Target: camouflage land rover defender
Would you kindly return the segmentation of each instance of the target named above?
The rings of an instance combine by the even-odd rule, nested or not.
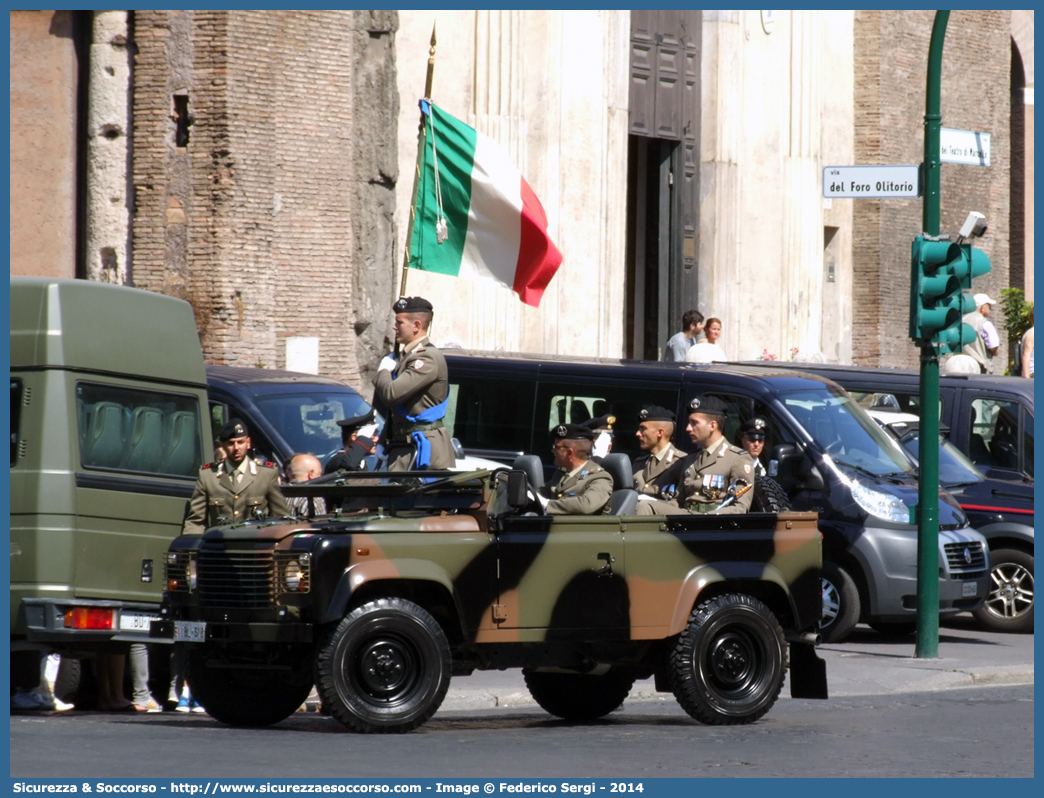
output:
[[[311,520],[271,519],[220,527],[173,541],[166,558],[164,620],[152,624],[152,635],[188,643],[188,677],[196,698],[211,716],[231,725],[268,725],[290,716],[303,702],[315,683],[328,711],[349,729],[369,733],[410,731],[430,719],[444,699],[452,676],[488,669],[522,668],[531,695],[546,711],[566,719],[594,719],[621,706],[635,680],[655,676],[656,689],[672,692],[689,715],[710,725],[750,723],[763,716],[778,699],[790,659],[792,696],[826,698],[825,664],[813,652],[822,610],[820,591],[821,541],[814,513],[757,513],[721,516],[543,516],[523,469],[497,471],[335,475],[285,489],[288,495],[322,495],[335,513]]]

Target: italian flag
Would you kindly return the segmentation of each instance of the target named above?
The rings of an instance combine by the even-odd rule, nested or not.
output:
[[[425,130],[421,168],[417,184],[409,267],[478,281],[493,282],[512,289],[524,303],[536,307],[563,258],[547,233],[547,217],[538,198],[500,145],[430,103],[421,101]]]

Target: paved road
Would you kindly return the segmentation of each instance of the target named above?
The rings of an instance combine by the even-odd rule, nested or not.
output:
[[[205,716],[172,714],[150,716],[91,713],[11,717],[11,777],[152,777],[187,778],[246,777],[624,777],[631,778],[713,776],[1033,776],[1033,688],[1000,686],[929,693],[836,698],[828,701],[781,700],[763,721],[744,727],[707,727],[690,720],[671,699],[631,702],[602,721],[580,725],[560,722],[533,708],[441,712],[428,725],[409,735],[363,736],[347,733],[337,722],[314,713],[300,713],[274,727],[262,730],[230,729]]]

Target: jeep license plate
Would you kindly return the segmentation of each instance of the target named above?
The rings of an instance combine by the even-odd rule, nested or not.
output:
[[[977,582],[971,581],[973,582],[966,582],[962,584],[962,597],[972,597],[977,595]]]
[[[201,642],[205,642],[206,636],[206,622],[180,621],[174,621],[174,640],[179,640]]]
[[[119,628],[122,631],[137,631],[148,634],[152,620],[160,620],[160,616],[155,614],[127,611],[120,611]]]

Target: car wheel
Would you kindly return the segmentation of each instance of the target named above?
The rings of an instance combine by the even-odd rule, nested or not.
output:
[[[311,690],[313,679],[310,657],[300,657],[289,663],[289,669],[264,669],[252,667],[216,667],[207,664],[212,654],[201,646],[190,645],[186,654],[186,676],[193,698],[215,719],[230,726],[251,727],[271,725],[289,717],[303,704]]]
[[[1034,568],[1032,555],[1017,549],[999,549],[990,553],[991,566],[989,592],[982,606],[973,613],[981,625],[990,630],[1008,632],[1033,633],[1033,580]]]
[[[81,683],[82,663],[80,659],[68,656],[62,656],[60,662],[53,690],[54,696],[63,702],[75,703],[79,695]]]
[[[603,675],[540,672],[523,670],[526,685],[535,701],[548,713],[567,720],[575,721],[592,720],[605,716],[621,706],[632,688],[636,677],[625,672],[611,671]]]
[[[757,477],[754,484],[754,492],[751,509],[752,512],[780,513],[789,510],[791,506],[786,492],[778,482],[769,477]]]
[[[673,692],[680,705],[690,716],[703,723],[715,725],[750,724],[763,716],[773,705],[780,694],[787,665],[787,652],[782,630],[774,614],[761,601],[743,594],[726,594],[703,602],[694,609],[669,658],[668,671]]]
[[[318,691],[330,714],[351,730],[366,733],[399,733],[409,731],[423,724],[438,710],[448,690],[452,664],[448,641],[437,621],[421,607],[404,599],[388,598],[372,601],[353,610],[320,643],[316,667]]]
[[[853,579],[846,571],[832,562],[823,561],[821,578],[822,598],[822,614],[820,630],[823,642],[832,643],[840,642],[847,638],[858,621],[860,612],[860,605],[858,591]]]
[[[893,622],[885,621],[876,621],[869,624],[873,629],[883,636],[891,638],[897,638],[906,637],[915,634],[917,626],[915,621],[911,622],[907,621],[897,621]]]

